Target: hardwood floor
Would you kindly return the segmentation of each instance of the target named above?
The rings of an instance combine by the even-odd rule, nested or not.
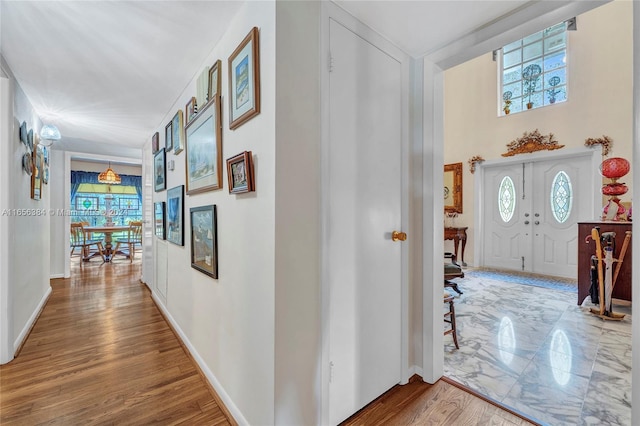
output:
[[[51,280],[52,294],[16,359],[0,368],[0,425],[137,425],[148,424],[227,425],[236,424],[214,393],[153,302],[147,288],[138,281],[141,266],[139,258],[131,265],[127,259],[104,265],[95,260],[81,268],[74,257],[72,278]],[[346,421],[344,425],[527,425],[532,424],[442,380],[432,386],[418,380],[403,386],[396,386]]]
[[[345,421],[341,426],[348,426],[365,425],[369,426],[386,425],[466,425],[470,426],[479,425],[510,426],[535,425],[490,403],[443,380],[431,385],[424,382],[415,375],[407,385],[397,385]]]
[[[204,425],[228,425],[236,423],[220,407],[212,390],[155,305],[146,287],[139,282],[140,261],[130,264],[128,260],[101,265],[97,260],[79,269],[77,258],[72,258],[72,278],[51,280],[52,294],[19,354],[13,361],[0,367],[0,425],[59,424],[63,425],[92,424],[137,425],[150,423]]]

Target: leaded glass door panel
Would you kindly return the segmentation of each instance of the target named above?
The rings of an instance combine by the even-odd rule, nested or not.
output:
[[[533,259],[532,272],[570,278],[577,278],[577,262],[578,242],[577,222],[592,219],[592,197],[588,183],[592,174],[590,157],[582,156],[533,163],[533,206],[532,213]]]
[[[522,270],[523,259],[531,259],[530,225],[525,223],[530,201],[523,198],[524,190],[523,185],[527,180],[524,175],[525,171],[522,164],[512,164],[512,165],[484,168],[484,187],[485,201],[484,222],[485,236],[483,241],[484,261],[484,266],[493,268]]]

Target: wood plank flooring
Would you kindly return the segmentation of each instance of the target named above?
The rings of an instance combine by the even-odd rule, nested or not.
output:
[[[235,423],[219,405],[213,392],[157,308],[145,286],[139,282],[140,261],[130,264],[128,260],[101,265],[92,261],[80,270],[74,257],[72,278],[51,280],[52,294],[16,359],[0,367],[0,425],[17,425],[56,424],[63,425],[94,424],[133,425],[151,424],[229,425]]]
[[[443,380],[431,385],[422,381],[417,375],[408,384],[396,386],[368,405],[341,424],[341,426],[356,426],[365,425],[369,426],[398,425],[406,426],[413,425],[449,425],[482,426],[486,425],[499,426],[512,426],[535,425],[492,404]]]
[[[236,425],[204,378],[153,302],[147,288],[139,282],[140,259],[131,264],[126,260],[102,265],[97,260],[80,268],[74,257],[72,278],[51,280],[52,294],[17,358],[0,368],[0,425],[143,425],[147,424]],[[477,397],[443,381],[430,385],[417,379],[406,385],[395,387],[346,421],[345,425],[525,425],[531,424]]]

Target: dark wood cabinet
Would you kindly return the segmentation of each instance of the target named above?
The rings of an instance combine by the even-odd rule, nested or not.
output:
[[[578,222],[578,306],[588,296],[591,283],[590,274],[590,262],[591,256],[595,254],[595,242],[589,238],[587,243],[587,237],[591,235],[592,228],[599,227],[601,233],[606,232],[616,232],[616,238],[615,249],[613,256],[617,259],[620,253],[625,236],[626,231],[632,231],[632,222]],[[614,289],[612,297],[621,300],[631,301],[632,291],[632,283],[631,279],[632,271],[632,243],[630,242]]]

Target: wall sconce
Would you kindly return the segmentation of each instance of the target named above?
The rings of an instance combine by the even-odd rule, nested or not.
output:
[[[173,171],[175,168],[175,161],[173,160],[169,160],[167,166],[168,170]]]
[[[56,141],[61,139],[61,135],[58,129],[55,125],[47,124],[42,127],[40,134],[41,142],[44,146],[49,147]]]

